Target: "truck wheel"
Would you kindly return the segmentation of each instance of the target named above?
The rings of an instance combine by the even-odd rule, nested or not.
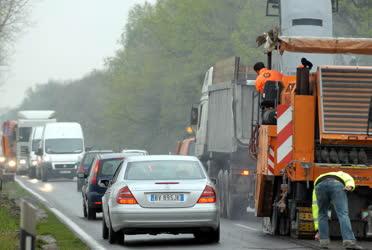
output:
[[[30,167],[28,171],[28,175],[30,179],[31,179],[35,178],[36,174],[35,167]]]
[[[236,217],[234,209],[234,202],[233,198],[229,189],[229,180],[230,182],[229,176],[229,172],[226,170],[224,174],[225,193],[225,200],[226,214],[228,219],[233,219]]]
[[[47,182],[48,180],[47,172],[46,172],[44,168],[42,168],[41,171],[41,176],[42,182]]]
[[[220,213],[221,217],[226,217],[225,197],[224,177],[224,171],[222,170],[220,170],[218,174],[217,183],[217,187],[219,195],[220,205]]]
[[[37,176],[40,181],[42,179],[41,170],[42,169],[38,168],[38,172]]]

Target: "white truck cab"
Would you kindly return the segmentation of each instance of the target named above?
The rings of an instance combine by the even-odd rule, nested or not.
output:
[[[45,182],[52,177],[67,177],[72,179],[76,174],[77,164],[81,159],[85,150],[83,132],[80,123],[70,122],[59,122],[57,123],[50,123],[45,125],[41,142],[37,153],[40,157],[40,163],[37,168],[37,175],[41,180]]]
[[[29,158],[30,152],[29,143],[31,136],[33,127],[43,126],[47,123],[56,122],[55,111],[51,110],[24,110],[18,112],[17,116],[18,116],[17,122],[16,141],[17,141],[16,146],[16,157],[17,173],[25,173],[29,172]]]
[[[213,75],[213,67],[210,67],[206,73],[204,79],[202,89],[202,95],[200,101],[200,103],[198,109],[198,123],[196,129],[196,135],[195,152],[192,153],[197,155],[200,159],[204,159],[206,156],[207,151],[206,149],[207,133],[208,111],[208,88],[212,85]]]

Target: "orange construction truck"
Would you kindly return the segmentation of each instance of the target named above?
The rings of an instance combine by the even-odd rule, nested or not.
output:
[[[2,123],[2,135],[1,142],[2,152],[3,154],[1,158],[1,169],[3,175],[6,176],[9,174],[12,175],[16,172],[16,138],[17,122],[13,120],[8,120]]]
[[[343,171],[352,175],[356,183],[355,191],[348,194],[349,204],[349,213],[355,235],[359,237],[372,237],[372,66],[337,66],[317,65],[317,69],[310,72],[307,67],[298,68],[296,75],[285,76],[281,82],[266,82],[265,93],[261,100],[262,120],[256,140],[252,140],[252,148],[257,148],[257,169],[255,203],[256,216],[263,217],[263,230],[268,233],[300,237],[313,236],[314,232],[311,209],[311,196],[314,180],[322,173],[334,171]],[[268,38],[266,46],[269,62],[273,53],[277,51],[281,54],[289,52],[304,53],[353,54],[372,55],[372,39],[312,37],[283,37],[277,36]],[[331,210],[329,214],[330,218],[330,236],[340,235],[335,212]],[[265,119],[267,116],[275,119]]]

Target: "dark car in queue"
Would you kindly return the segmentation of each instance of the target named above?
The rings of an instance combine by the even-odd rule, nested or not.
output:
[[[84,184],[82,188],[83,208],[83,213],[85,218],[91,219],[95,219],[98,212],[102,212],[102,197],[106,191],[107,187],[101,183],[101,179],[106,181],[112,179],[118,166],[123,162],[124,156],[122,153],[107,153],[103,154],[97,154],[94,159],[89,175]]]
[[[112,150],[90,150],[92,151],[87,151],[84,155],[79,165],[79,167],[77,173],[77,191],[80,192],[85,182],[85,179],[88,175],[95,157],[98,154],[114,153],[113,152]]]

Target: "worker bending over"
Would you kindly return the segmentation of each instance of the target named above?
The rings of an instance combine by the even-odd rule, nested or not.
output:
[[[332,204],[339,220],[344,249],[363,249],[362,247],[356,244],[356,240],[352,229],[350,219],[348,213],[348,201],[346,191],[353,191],[355,188],[355,183],[353,178],[348,174],[339,170],[338,172],[331,172],[320,175],[314,182],[312,209],[315,230],[318,231],[316,238],[320,238],[320,245],[321,249],[328,249],[330,242],[329,236],[328,213],[331,204]]]
[[[267,81],[282,81],[283,75],[283,74],[278,71],[274,70],[267,69],[264,64],[263,62],[258,62],[254,65],[254,69],[257,74],[256,83],[256,88],[258,92],[263,93],[264,87]]]

